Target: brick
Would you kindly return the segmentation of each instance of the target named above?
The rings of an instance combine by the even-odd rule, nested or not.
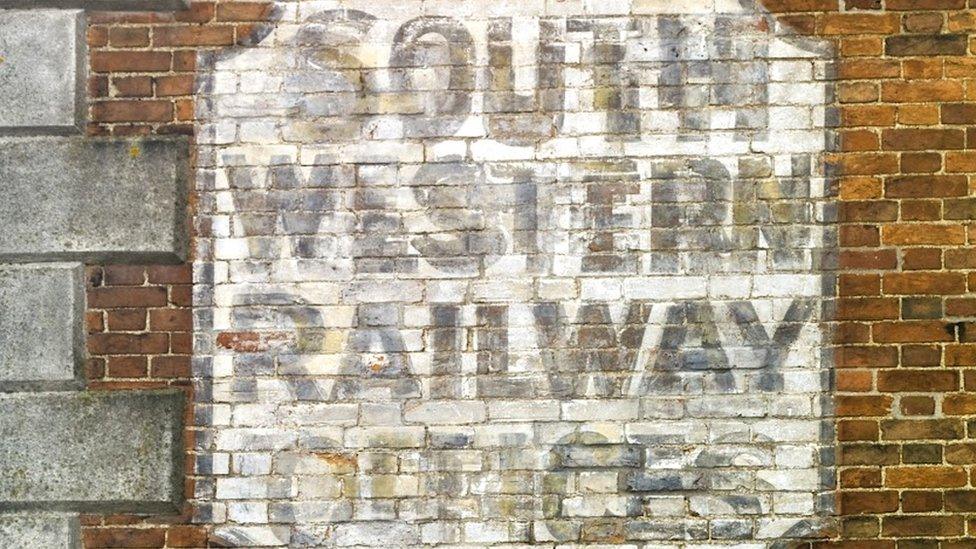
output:
[[[839,420],[837,424],[838,440],[845,441],[873,441],[878,439],[880,435],[879,424],[877,421],[867,420]]]
[[[107,122],[131,122],[135,121],[148,122],[164,122],[173,120],[173,103],[166,101],[158,101],[119,100],[115,101],[102,101],[92,104],[92,116],[96,121]]]
[[[132,307],[158,307],[167,305],[167,292],[165,287],[112,287],[110,288],[99,288],[91,289],[88,294],[89,307],[106,309]]]
[[[218,21],[239,22],[261,22],[270,20],[273,10],[273,4],[269,2],[231,2],[229,3],[221,3],[216,6],[216,17]]]
[[[965,435],[962,423],[956,420],[947,419],[903,420],[891,419],[881,421],[883,440],[918,440],[937,439],[952,440],[961,438]],[[907,468],[904,474],[914,471],[915,468]]]
[[[144,267],[132,265],[106,265],[103,271],[103,284],[111,286],[139,286],[144,284],[146,277],[146,271]]]
[[[870,343],[870,326],[864,323],[850,322],[843,322],[837,323],[832,327],[831,334],[831,341],[836,344],[843,345],[850,345]]]
[[[965,148],[965,135],[962,130],[950,129],[884,129],[882,133],[882,147],[887,150],[928,150],[961,149]]]
[[[901,365],[909,367],[914,366],[937,366],[941,364],[941,347],[938,345],[906,345],[901,347]]]
[[[234,44],[234,28],[230,26],[217,26],[213,27],[197,26],[176,26],[172,27],[158,27],[153,30],[153,45],[162,47],[179,46],[229,46]]]
[[[946,395],[943,401],[943,412],[949,416],[972,415],[976,415],[976,395],[960,394],[953,394],[951,395]]]
[[[891,409],[892,397],[888,396],[873,396],[839,396],[835,397],[836,414],[840,416],[855,417],[888,415]]]
[[[908,343],[942,341],[954,341],[953,328],[940,321],[906,321],[904,322],[886,322],[875,324],[872,328],[872,334],[875,341],[881,343]]]
[[[954,516],[889,516],[883,518],[882,533],[887,536],[924,536],[928,535],[935,536],[945,536],[960,535],[966,526],[962,517]]]
[[[933,81],[889,82],[883,82],[881,95],[883,101],[897,103],[914,102],[948,101],[958,101],[964,99],[964,88],[960,82],[946,80]]]
[[[899,449],[898,445],[880,445],[872,443],[870,444],[847,444],[839,446],[838,464],[843,466],[884,465],[896,465],[900,463]]]
[[[972,443],[965,443],[961,444],[947,444],[945,453],[946,457],[946,462],[950,464],[954,464],[971,465],[976,458],[976,444]]]
[[[930,173],[939,171],[942,167],[942,158],[940,154],[936,153],[906,153],[901,155],[900,164],[900,168],[903,173]]]
[[[893,201],[858,201],[856,202],[843,202],[838,205],[838,217],[841,222],[876,222],[893,221],[897,219],[898,213],[898,204]]]
[[[915,33],[937,33],[941,30],[944,20],[943,15],[939,13],[911,13],[903,16],[902,21],[903,27],[906,32]]]
[[[115,97],[149,97],[153,94],[151,77],[143,76],[134,76],[130,77],[117,77],[112,79],[111,84]]]
[[[836,379],[836,390],[842,392],[868,392],[872,390],[873,386],[873,376],[871,372],[867,370],[840,370],[835,373]]]
[[[152,358],[152,376],[160,378],[189,378],[191,375],[191,366],[190,357],[186,355],[170,355],[166,356],[157,356]]]
[[[172,526],[167,529],[167,546],[173,548],[183,548],[204,547],[207,542],[207,531],[206,527],[200,526]]]
[[[941,112],[941,121],[945,124],[972,124],[976,123],[976,104],[968,103],[948,103],[940,106]]]
[[[146,313],[145,309],[115,309],[107,312],[106,318],[108,329],[114,331],[133,331],[144,330],[146,326]]]
[[[877,226],[843,225],[839,227],[839,244],[844,247],[856,247],[860,246],[875,247],[880,245],[880,232]]]
[[[882,243],[889,245],[954,245],[964,244],[966,240],[965,227],[957,225],[933,224],[894,224],[882,227]]]
[[[897,32],[900,26],[899,16],[892,14],[845,13],[827,13],[822,16],[821,22],[818,28],[819,33],[826,35],[838,35],[853,34],[857,35],[870,34],[888,34]]]
[[[902,318],[907,320],[916,319],[940,319],[944,315],[942,297],[907,297],[901,299],[901,314]]]
[[[84,533],[85,547],[95,549],[124,548],[128,549],[145,548],[157,548],[165,546],[165,530],[158,528],[102,528],[98,529],[86,529]]]
[[[842,80],[861,80],[887,78],[896,78],[900,76],[901,72],[901,68],[898,62],[893,60],[871,59],[848,59],[840,62],[838,69],[838,77]]]
[[[149,27],[110,27],[108,30],[108,43],[115,47],[123,48],[130,47],[143,47],[149,45]]]
[[[840,267],[846,270],[888,270],[896,268],[898,263],[897,256],[894,250],[878,250],[862,251],[846,250],[841,252],[840,259]]]
[[[842,320],[867,320],[896,319],[899,315],[899,304],[896,299],[884,298],[875,298],[871,299],[845,299],[838,302],[837,313],[836,318]]]
[[[968,195],[968,182],[966,176],[942,176],[928,175],[926,176],[906,176],[894,177],[888,180],[885,185],[885,197],[890,198],[948,197]]]
[[[840,487],[844,489],[855,488],[869,488],[880,487],[882,482],[881,467],[861,468],[845,468],[840,471]]]
[[[935,412],[935,401],[932,397],[922,396],[904,396],[900,398],[900,409],[903,414],[910,416],[918,416],[933,415]]]
[[[149,72],[168,71],[172,63],[172,56],[169,52],[155,51],[96,51],[91,54],[91,69],[96,72]]]
[[[968,46],[968,39],[967,35],[934,34],[932,35],[906,35],[892,36],[885,38],[885,54],[893,56],[945,55],[966,55]]]
[[[902,221],[940,221],[942,218],[942,203],[938,200],[903,200],[900,205],[900,215]]]
[[[157,97],[180,96],[192,95],[194,92],[194,75],[179,75],[155,77],[155,88]]]
[[[965,0],[886,0],[885,5],[886,9],[891,10],[907,10],[911,11],[928,10],[955,9],[960,9],[965,7]]]
[[[942,510],[943,505],[943,493],[935,491],[903,491],[901,499],[901,507],[903,512],[910,513],[930,512]]]
[[[890,512],[897,510],[899,505],[898,491],[862,492],[857,492],[841,492],[840,497],[840,509],[842,513],[847,514],[881,513]]]
[[[896,366],[898,362],[898,349],[893,346],[846,346],[836,350],[836,367],[868,367],[875,368]]]
[[[911,248],[902,250],[901,259],[902,270],[906,271],[929,270],[937,270],[942,268],[942,250],[937,248]]]
[[[89,336],[88,347],[91,353],[99,355],[130,354],[161,354],[169,351],[169,338],[167,334],[161,333],[129,334],[125,333],[102,333]]]
[[[189,309],[180,309],[168,308],[166,309],[154,309],[149,311],[150,325],[150,329],[154,331],[192,331],[193,327],[191,312]]]
[[[148,267],[148,281],[152,284],[190,284],[192,281],[192,264],[184,264],[182,265],[153,265]]]
[[[961,273],[937,272],[911,272],[907,273],[886,273],[883,277],[883,292],[889,295],[941,295],[962,294],[966,292],[966,283],[965,276]]]
[[[920,370],[887,370],[878,372],[878,390],[885,392],[941,392],[959,390],[959,374],[954,371],[934,371],[926,369]]]

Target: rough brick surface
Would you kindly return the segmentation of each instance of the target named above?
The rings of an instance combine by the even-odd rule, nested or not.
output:
[[[973,536],[970,470],[976,456],[970,437],[976,355],[970,222],[974,214],[968,175],[976,170],[968,35],[976,26],[964,0],[766,0],[771,17],[759,19],[726,2],[540,2],[343,4],[363,12],[330,13],[314,3],[196,2],[188,13],[146,16],[94,15],[91,28],[93,133],[136,134],[198,131],[199,151],[197,412],[196,519],[216,526],[213,542],[238,546],[625,543],[770,546],[805,532],[789,527],[812,511],[791,488],[808,481],[802,471],[777,470],[789,458],[803,420],[825,419],[816,470],[835,487],[841,522],[811,546],[866,549],[966,548]],[[694,306],[658,321],[622,304],[706,298],[710,304],[776,302],[753,293],[776,288],[737,252],[763,250],[777,269],[775,226],[797,224],[797,210],[813,204],[818,234],[837,235],[839,249],[802,273],[840,270],[836,285],[795,291],[792,296],[840,298],[826,307],[823,369],[836,366],[833,396],[825,381],[803,379],[811,407],[775,403],[798,396],[759,375],[743,392],[714,382],[687,383],[729,353],[729,333],[750,347],[748,324]],[[97,317],[109,351],[96,374],[113,383],[150,379],[159,330],[186,322],[159,309],[159,290],[105,294]],[[759,207],[733,208],[732,227],[760,230],[760,240],[735,238],[715,255],[722,219],[721,178],[657,163],[673,158],[718,158],[740,189],[755,182]],[[123,525],[109,519],[90,520],[86,546],[203,546],[201,531]],[[815,182],[821,151],[835,146],[822,196],[786,194],[798,177],[768,144],[799,143],[812,128],[808,149]],[[635,355],[656,374],[637,397],[625,392]],[[669,203],[654,191],[676,175],[683,184]],[[820,53],[803,52],[789,32],[813,36]],[[575,302],[612,305],[607,311],[549,306]],[[663,341],[680,339],[670,356],[644,341]],[[784,309],[760,320],[771,338]],[[786,364],[802,370],[795,357],[808,334],[797,337]],[[755,483],[705,472],[754,473]],[[535,219],[513,206],[536,199]],[[700,286],[694,267],[719,275]],[[756,425],[747,434],[711,426]],[[404,23],[420,15],[449,17],[432,22]],[[745,499],[721,499],[722,485]],[[662,258],[677,249],[676,267]],[[835,476],[829,445],[837,444]]]
[[[237,546],[614,543],[723,545],[733,539],[763,544],[819,534],[832,504],[825,494],[833,480],[823,395],[828,387],[821,312],[831,284],[823,271],[834,242],[824,223],[835,216],[822,160],[828,137],[829,47],[769,22],[761,10],[733,5],[701,11],[686,3],[634,2],[618,13],[527,3],[400,5],[388,14],[360,2],[351,11],[282,4],[267,35],[198,63],[198,178],[195,372],[206,389],[197,424],[212,445],[200,451],[195,472],[210,482],[195,495],[198,512],[214,524],[213,539]],[[199,30],[152,32],[165,46],[213,44],[229,36]]]

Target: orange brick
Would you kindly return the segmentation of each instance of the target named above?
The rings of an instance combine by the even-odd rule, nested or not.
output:
[[[944,396],[943,405],[943,413],[950,416],[971,415],[976,415],[976,395],[970,394],[953,394]]]
[[[896,119],[896,107],[885,105],[876,105],[860,104],[858,105],[846,105],[841,108],[841,121],[843,126],[851,127],[852,126],[894,126]]]
[[[882,322],[872,326],[872,334],[875,341],[881,343],[945,342],[954,341],[955,337],[953,332],[945,323],[937,321],[906,321],[902,322]]]
[[[859,396],[835,396],[836,415],[841,416],[851,417],[884,416],[890,414],[891,410],[891,405],[893,401],[892,397],[885,395],[863,395]]]
[[[882,100],[897,103],[916,103],[936,101],[958,101],[964,98],[964,89],[962,83],[956,81],[942,80],[921,80],[908,82],[882,82]]]
[[[937,245],[966,244],[966,234],[965,227],[957,225],[931,224],[920,224],[892,224],[882,228],[882,243],[889,245]]]
[[[882,147],[887,150],[932,150],[961,149],[965,148],[965,132],[957,129],[884,129],[882,133]]]
[[[941,439],[946,440],[961,439],[965,434],[964,424],[959,420],[953,419],[914,419],[910,420],[896,419],[890,419],[881,421],[882,436],[886,440],[926,440],[931,439],[936,440]],[[910,467],[901,472],[903,477],[910,477],[919,467]],[[914,485],[907,482],[892,484],[885,484],[890,486],[895,485],[906,487],[926,487],[921,484]]]
[[[244,22],[258,22],[270,20],[273,10],[273,3],[257,2],[223,2],[217,5],[216,12],[217,21]]]
[[[872,390],[873,386],[873,375],[871,371],[867,370],[840,370],[836,372],[836,387],[838,391],[847,392],[867,392]]]
[[[870,36],[856,36],[852,37],[846,37],[841,40],[840,51],[842,57],[871,56],[876,56],[881,54],[883,50],[883,42],[881,38]]]
[[[939,110],[937,106],[933,105],[904,105],[897,108],[897,119],[899,124],[908,125],[930,125],[937,124],[939,119]]]
[[[885,294],[892,295],[939,295],[962,294],[966,292],[966,284],[965,275],[961,273],[937,272],[912,272],[910,273],[886,273],[883,277],[882,287]]]
[[[919,175],[915,176],[899,176],[889,178],[885,183],[885,198],[911,198],[967,196],[969,192],[968,177],[959,175],[951,175],[947,176],[937,175]]]
[[[894,14],[843,13],[827,13],[822,16],[818,29],[821,34],[828,35],[839,35],[852,34],[856,35],[873,34],[887,34],[896,33],[900,26],[900,18]]]

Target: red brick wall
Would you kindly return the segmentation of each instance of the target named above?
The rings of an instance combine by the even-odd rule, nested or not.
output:
[[[976,42],[970,36],[976,25],[976,0],[876,0],[806,0],[765,0],[766,6],[799,31],[833,40],[838,54],[836,92],[839,150],[832,156],[839,196],[839,271],[835,332],[839,525],[831,541],[812,542],[810,546],[858,549],[957,549],[976,544],[976,388],[976,297],[976,255],[971,246],[974,239],[976,144]],[[197,49],[230,45],[245,39],[270,12],[266,3],[197,2],[186,14],[92,15],[89,35],[92,57],[91,134],[193,133],[192,79]],[[89,375],[95,386],[129,386],[134,383],[187,385],[189,291],[187,269],[92,268],[90,328],[92,360]],[[87,547],[197,547],[206,533],[194,528],[129,517],[89,517],[85,537]]]
[[[976,300],[968,295],[976,288],[976,255],[973,251],[974,182],[971,175],[976,169],[976,62],[970,34],[976,27],[976,12],[967,11],[966,0],[846,0],[847,13],[833,13],[837,3],[823,0],[771,0],[799,30],[834,40],[838,53],[836,98],[839,115],[839,150],[832,159],[838,183],[840,266],[835,326],[838,492],[841,519],[835,541],[813,543],[817,547],[872,549],[975,548],[976,474],[976,394],[976,338],[973,331]]]

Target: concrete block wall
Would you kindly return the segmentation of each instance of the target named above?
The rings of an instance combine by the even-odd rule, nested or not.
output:
[[[85,122],[87,65],[86,24],[83,4],[39,6],[29,2],[0,4],[0,98],[5,106],[0,122],[0,181],[5,195],[0,205],[0,460],[0,547],[15,549],[48,547],[81,548],[79,513],[92,512],[178,513],[183,503],[183,393],[175,390],[103,393],[84,390],[85,336],[85,262],[180,261],[187,256],[188,143],[178,139],[91,139],[78,135]]]
[[[89,29],[93,68],[92,134],[197,133],[198,153],[197,360],[192,378],[197,382],[192,470],[197,524],[212,524],[210,543],[198,528],[123,517],[87,518],[87,547],[408,545],[663,546],[955,548],[971,546],[971,378],[969,226],[971,15],[964,0],[769,0],[734,13],[771,14],[749,30],[708,19],[743,7],[735,3],[688,2],[408,3],[403,4],[198,2],[180,15],[97,15]],[[694,482],[705,467],[668,456],[667,426],[683,415],[692,440],[723,422],[753,425],[797,413],[789,391],[760,383],[712,400],[685,385],[664,397],[651,385],[634,395],[612,393],[641,376],[607,368],[661,348],[642,344],[660,326],[659,341],[675,341],[685,377],[720,373],[729,333],[759,334],[744,301],[763,319],[755,296],[706,300],[733,314],[708,317],[690,269],[647,274],[642,235],[657,231],[666,249],[695,250],[714,245],[701,215],[722,216],[721,201],[722,177],[705,177],[702,167],[657,165],[656,159],[737,158],[726,170],[744,184],[764,181],[763,168],[737,161],[774,155],[766,144],[799,143],[774,136],[785,120],[827,138],[809,151],[812,176],[826,175],[823,198],[793,197],[827,213],[810,225],[826,244],[819,264],[787,273],[838,274],[838,283],[790,294],[817,302],[816,315],[794,323],[818,327],[832,383],[801,385],[820,399],[798,418],[824,425],[816,469],[837,501],[837,523],[788,542],[798,531],[762,538],[774,520],[819,518],[827,502],[809,515],[789,497],[799,479],[777,475],[779,440],[742,439],[736,466],[763,480],[735,491],[759,507],[717,499],[717,485]],[[543,37],[582,56],[568,69],[571,109],[531,107],[559,86],[539,85],[538,58],[530,51]],[[658,322],[620,305],[643,288],[666,310],[669,290],[695,303]],[[676,225],[655,225],[670,205],[643,188],[677,179],[681,190],[698,188]],[[754,48],[760,29],[774,40],[804,36],[825,47],[812,61]],[[505,187],[535,188],[537,198],[563,186],[567,201],[544,203],[533,220],[502,194]],[[131,337],[109,354],[151,366],[162,347],[138,344],[154,327],[125,331]],[[553,284],[544,251],[561,229],[570,271]],[[821,127],[809,116],[763,117],[739,106],[793,107],[823,108]],[[746,64],[746,58],[786,63],[764,75],[744,65],[732,77],[717,59]],[[502,266],[471,274],[455,258],[504,256]],[[124,309],[160,308],[159,289],[131,294]],[[499,165],[531,168],[534,163],[571,166],[551,177],[532,169],[498,178]],[[136,367],[131,378],[95,371],[112,385],[161,379]],[[734,29],[737,54],[716,58],[723,24]],[[563,440],[547,438],[568,423],[591,428],[601,429]],[[786,84],[778,95],[735,95],[764,82]],[[792,161],[769,176],[803,181],[806,170]],[[737,264],[701,254],[697,265],[721,272]],[[536,253],[525,252],[521,232],[543,235]],[[552,368],[534,370],[538,350],[553,351]],[[573,210],[564,225],[545,223],[561,206]],[[748,151],[713,150],[723,134]],[[477,191],[453,199],[436,190],[471,186]],[[451,239],[451,228],[475,234],[474,246]],[[558,136],[577,143],[553,151],[540,146]],[[779,205],[774,219],[795,223],[796,210]],[[747,261],[736,277],[754,280],[761,275]],[[565,310],[586,289],[590,308]],[[682,444],[693,454],[730,444]],[[146,276],[134,276],[133,288],[163,286]],[[659,429],[628,439],[638,421]],[[776,316],[763,324],[769,341],[776,342]],[[794,354],[807,339],[779,339]],[[572,20],[561,35],[537,31]],[[555,372],[540,385],[530,382],[535,371]],[[652,478],[655,464],[674,474],[666,480]],[[674,46],[669,75],[661,44]],[[736,220],[733,226],[766,228],[766,222]],[[585,379],[580,400],[567,380]],[[677,284],[652,283],[651,276],[682,278]],[[768,241],[742,250],[775,252]],[[670,407],[648,408],[655,399],[677,401]],[[774,292],[767,278],[749,287]],[[629,112],[642,114],[636,135]],[[531,261],[511,260],[515,247]],[[345,226],[336,211],[353,213]],[[90,315],[105,321],[113,309]]]

